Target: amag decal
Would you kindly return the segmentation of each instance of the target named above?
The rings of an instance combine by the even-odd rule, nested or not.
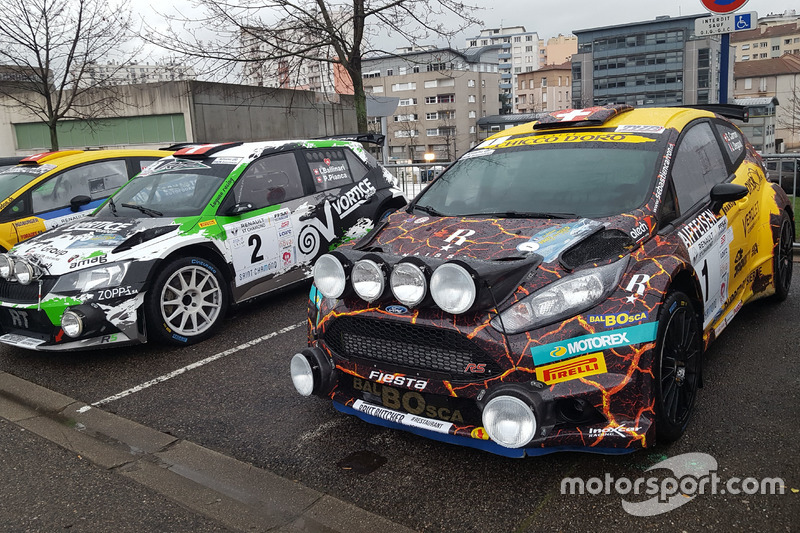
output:
[[[657,321],[608,332],[577,337],[563,341],[543,345],[531,348],[534,364],[539,365],[546,364],[576,356],[586,354],[592,351],[611,349],[619,347],[655,341],[658,325]]]

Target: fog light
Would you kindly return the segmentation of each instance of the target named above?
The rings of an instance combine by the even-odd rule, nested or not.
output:
[[[381,266],[371,260],[366,259],[355,262],[351,274],[351,279],[354,289],[358,296],[367,302],[372,302],[379,298],[383,294],[385,285],[385,276]]]
[[[502,446],[509,448],[519,448],[529,443],[536,434],[537,426],[536,418],[531,407],[525,402],[513,396],[501,395],[490,400],[484,408],[482,417],[483,425],[490,438]]]
[[[83,319],[77,312],[67,310],[61,317],[61,326],[65,334],[70,337],[75,338],[79,337],[82,333],[84,328]]]
[[[311,364],[303,354],[297,353],[292,357],[290,366],[291,378],[295,388],[299,394],[306,397],[311,395],[314,389],[314,378]]]
[[[4,254],[0,254],[0,277],[6,279],[10,278],[14,271],[14,263],[12,259],[8,255]]]
[[[34,268],[31,264],[26,261],[21,260],[14,263],[14,274],[18,282],[23,285],[27,285],[30,284],[34,277],[35,272]]]
[[[344,293],[346,286],[346,276],[344,268],[341,262],[334,256],[329,254],[325,254],[318,259],[315,264],[313,270],[314,283],[319,291],[324,297],[337,299]]]
[[[464,267],[453,263],[445,263],[436,268],[431,278],[430,288],[432,297],[438,306],[447,313],[460,314],[469,310],[476,298],[476,286],[471,276]]]
[[[407,306],[414,307],[423,301],[427,293],[427,289],[425,275],[419,267],[409,262],[401,262],[396,265],[391,273],[390,282],[392,292],[397,300]]]

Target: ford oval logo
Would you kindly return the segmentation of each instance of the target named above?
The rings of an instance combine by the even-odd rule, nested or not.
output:
[[[408,308],[405,307],[400,305],[389,305],[385,307],[385,310],[390,313],[397,314],[404,314],[408,313]]]

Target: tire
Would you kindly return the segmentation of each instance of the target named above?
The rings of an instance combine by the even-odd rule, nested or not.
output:
[[[216,264],[204,258],[196,257],[186,257],[173,260],[165,264],[155,279],[146,299],[145,306],[148,334],[160,342],[175,345],[188,345],[197,343],[211,336],[222,321],[228,308],[229,298],[226,282]]]
[[[793,239],[792,222],[787,212],[783,211],[781,217],[781,224],[779,232],[779,237],[773,257],[774,286],[775,290],[774,301],[784,301],[788,296],[792,280],[793,262]]]
[[[656,432],[658,441],[673,442],[680,438],[688,424],[692,414],[698,387],[701,377],[702,353],[703,348],[702,331],[695,311],[688,296],[680,291],[675,291],[667,297],[660,314],[654,367],[656,379],[655,394]]]

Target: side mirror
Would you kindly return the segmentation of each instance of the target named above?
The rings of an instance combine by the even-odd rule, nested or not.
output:
[[[722,183],[714,186],[711,190],[710,195],[712,202],[712,212],[718,212],[724,203],[736,201],[745,197],[748,193],[748,189],[742,185],[730,183]]]
[[[84,195],[80,195],[73,197],[70,201],[70,208],[72,212],[78,212],[82,206],[89,204],[91,201],[91,197]]]
[[[226,211],[225,215],[230,216],[234,216],[239,215],[245,213],[254,209],[253,203],[246,202],[242,202],[234,205]]]

